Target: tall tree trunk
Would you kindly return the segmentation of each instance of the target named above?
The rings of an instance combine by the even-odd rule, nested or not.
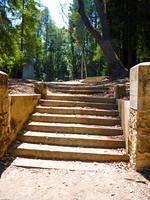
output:
[[[100,46],[104,54],[105,59],[109,66],[109,72],[112,79],[119,78],[121,78],[127,75],[127,71],[124,67],[122,63],[115,52],[112,46],[110,41],[109,40],[101,39],[98,43]]]
[[[21,43],[20,46],[22,52],[23,50],[24,46],[23,42],[24,44],[24,6],[25,2],[26,1],[22,0],[22,7],[23,11],[22,16],[21,31]]]
[[[84,23],[88,30],[95,39],[100,46],[104,54],[104,56],[109,66],[110,76],[112,79],[121,78],[122,78],[128,75],[127,69],[125,68],[120,60],[116,54],[111,44],[109,35],[107,23],[106,18],[106,8],[104,3],[103,0],[95,0],[95,4],[97,9],[97,12],[101,22],[102,28],[102,34],[97,31],[90,22],[88,18],[85,13],[84,4],[83,0],[78,0],[78,3],[79,7],[78,11]]]
[[[70,37],[71,51],[72,57],[71,61],[73,69],[72,67],[72,78],[73,80],[77,78],[78,71],[76,67],[76,60],[75,53],[74,42],[74,38],[72,36],[71,32],[68,33],[70,33]]]
[[[137,16],[137,4],[138,4],[137,0],[132,1],[130,0],[127,1],[128,7],[128,14],[127,16],[128,22],[127,26],[128,30],[127,29],[128,37],[127,43],[128,45],[128,69],[129,69],[135,65],[136,63],[136,57],[137,41],[137,24],[136,20]]]
[[[82,52],[81,54],[81,79],[85,78],[84,77],[84,66]]]
[[[84,44],[80,44],[81,58],[81,79],[83,79],[85,75],[85,79],[87,76],[87,69],[85,57],[84,53],[85,55],[84,48]]]

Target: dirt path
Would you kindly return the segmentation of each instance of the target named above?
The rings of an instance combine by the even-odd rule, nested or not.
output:
[[[34,90],[34,82],[25,81],[21,79],[9,79],[8,84],[8,88],[9,94],[18,94],[22,93],[26,94],[26,93],[30,94],[34,94],[35,93]]]
[[[119,166],[118,164],[88,163],[87,164],[79,162],[71,163],[70,161],[67,166],[65,162],[58,163],[59,169],[28,169],[19,167],[11,166],[6,169],[2,174],[0,180],[0,200],[150,200],[150,184],[148,180],[142,175],[130,169],[126,168],[126,166]],[[74,169],[69,168],[73,163]]]

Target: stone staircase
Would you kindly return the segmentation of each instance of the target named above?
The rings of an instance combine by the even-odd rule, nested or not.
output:
[[[101,93],[102,87],[83,85],[57,85],[55,87],[51,87],[54,93],[49,94],[43,99],[41,99],[39,105],[35,108],[35,112],[31,115],[30,120],[22,133],[18,135],[19,144],[16,144],[12,151],[14,156],[26,158],[43,159],[43,161],[47,159],[65,160],[96,161],[128,161],[128,156],[125,151],[125,142],[122,129],[120,126],[120,120],[118,116],[117,104],[115,98],[108,98],[97,95],[91,95],[97,93]],[[65,94],[70,93],[72,94]]]

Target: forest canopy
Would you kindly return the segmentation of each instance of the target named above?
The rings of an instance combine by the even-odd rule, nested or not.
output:
[[[69,24],[68,28],[58,28],[50,16],[50,12],[47,7],[40,4],[38,0],[0,0],[0,70],[5,71],[11,78],[21,78],[24,65],[32,64],[35,72],[35,79],[47,81],[58,80],[64,80],[79,79],[88,76],[105,75],[109,75],[109,68],[102,51],[97,42],[88,31],[83,22],[78,12],[78,1],[74,0],[70,7],[69,12],[64,15],[68,17]],[[106,1],[107,20],[109,33],[112,45],[115,51],[125,67],[129,69],[137,63],[150,60],[150,45],[149,41],[150,35],[149,29],[150,25],[150,14],[149,10],[150,4],[150,0],[119,0],[121,1],[113,0],[114,1],[108,0]],[[102,27],[96,11],[94,0],[84,0],[86,14],[92,25],[101,32],[102,31]]]

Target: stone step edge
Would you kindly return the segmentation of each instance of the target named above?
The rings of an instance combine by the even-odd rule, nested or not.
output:
[[[80,96],[75,94],[61,94],[55,93],[57,94],[53,93],[52,94],[48,94],[44,97],[46,98],[47,96],[48,98],[51,97],[67,97],[65,98],[69,97],[67,98],[71,97],[86,98],[94,99],[103,100],[112,100],[113,101],[114,100],[115,102],[116,98],[112,97],[106,97],[95,95],[97,96],[89,95],[83,95],[81,94]]]
[[[54,89],[60,89],[58,88],[62,89],[66,88],[67,89],[71,88],[72,89],[103,89],[107,88],[107,86],[99,85],[90,85],[92,86],[86,85],[51,85],[51,88]]]
[[[35,125],[50,126],[55,126],[56,128],[56,126],[60,127],[58,126],[62,127],[60,126],[66,127],[79,128],[77,127],[82,128],[98,128],[105,129],[114,130],[112,129],[117,130],[122,130],[121,126],[116,125],[112,126],[95,125],[80,124],[78,123],[79,124],[71,123],[58,123],[42,122],[33,122],[31,121],[27,124],[29,125],[33,125],[37,126]]]
[[[118,114],[118,110],[114,109],[110,110],[98,108],[92,108],[94,107],[89,108],[79,107],[68,107],[64,106],[64,108],[62,105],[61,109],[64,110],[62,109],[67,110],[81,110],[86,112],[86,110],[91,111],[104,112],[108,112],[109,113],[114,112]],[[38,109],[59,109],[60,111],[60,107],[58,106],[49,106],[39,105],[35,107]]]
[[[51,88],[51,90],[57,92],[58,91],[62,92],[77,93],[82,93],[80,94],[86,93],[84,94],[93,93],[103,93],[105,89],[100,88],[102,89],[82,89],[68,88]]]
[[[106,126],[90,125],[80,124],[62,123],[57,123],[39,122],[29,122],[27,126],[26,127],[27,130],[34,131],[54,132],[57,133],[59,132],[70,133],[75,134],[73,133],[80,134],[103,135],[107,136],[106,135],[112,136],[117,135],[122,135],[123,133],[122,128],[120,127]]]
[[[99,103],[87,102],[73,101],[53,100],[49,100],[41,99],[39,103],[40,103],[40,105],[48,106],[63,107],[77,107],[92,108],[90,107],[95,108],[101,108],[109,110],[114,110],[114,109],[116,110],[118,108],[116,104],[108,103]]]
[[[79,101],[67,100],[69,101],[65,100],[61,100],[57,99],[59,100],[55,99],[57,100],[51,99],[53,100],[49,99],[40,99],[41,102],[51,102],[55,103],[53,102],[60,103],[58,102],[63,103],[74,103],[72,104],[79,103],[86,104],[101,105],[109,105],[107,106],[112,105],[113,105],[113,106],[118,104],[111,102],[106,103],[108,102],[97,102],[85,101],[81,101],[77,100]]]
[[[11,164],[12,166],[16,166],[29,168],[33,168],[50,169],[61,169],[65,170],[82,171],[90,171],[103,172],[101,171],[105,168],[103,167],[109,167],[108,163],[89,162],[78,161],[74,161],[52,160],[39,159],[31,158],[27,158],[17,157]]]
[[[43,98],[46,99],[61,100],[76,101],[91,102],[95,102],[99,103],[102,102],[112,103],[116,103],[116,99],[114,98],[109,98],[97,96],[84,95],[68,94],[69,95],[65,94],[50,94],[52,95],[48,95]]]
[[[54,116],[47,114],[44,113],[43,116],[40,112],[39,114],[35,114],[31,115],[29,120],[32,121],[36,122],[40,122],[57,123],[64,123],[73,124],[71,123],[77,124],[94,125],[111,126],[120,125],[120,121],[119,119],[105,118],[87,117],[69,116],[71,117],[63,115],[62,116],[58,115],[54,115]]]
[[[86,90],[88,91],[76,90],[51,90],[49,91],[57,93],[61,93],[64,94],[62,93],[75,94],[80,94],[78,95],[83,94],[97,94],[101,95],[105,92],[103,91],[90,91]]]
[[[128,155],[124,152],[120,152],[117,150],[98,148],[91,148],[83,147],[85,148],[73,147],[69,147],[50,145],[31,144],[29,143],[22,143],[22,144],[17,147],[17,148],[13,150],[13,154],[16,156],[31,157],[41,158],[48,159],[54,159],[73,160],[77,160],[96,161],[108,161],[106,160],[113,161],[128,161],[129,159]]]
[[[119,117],[103,116],[86,115],[82,114],[84,115],[76,114],[69,114],[71,115],[67,114],[52,114],[44,113],[36,112],[32,114],[31,117],[56,117],[60,118],[58,117],[63,118],[71,118],[86,119],[90,119],[88,120],[92,119],[101,120],[106,120],[111,121],[111,120],[115,121],[119,121],[120,123],[120,121]]]
[[[21,133],[18,135],[19,138],[23,136],[33,136],[42,137],[40,136],[49,137],[66,138],[83,139],[94,140],[109,141],[107,140],[112,141],[125,141],[124,137],[123,135],[113,136],[108,136],[98,135],[82,134],[61,133],[49,132],[39,131],[41,132],[37,131],[27,131],[23,130],[25,131]]]
[[[71,146],[85,147],[112,148],[124,148],[125,146],[125,141],[122,137],[122,139],[118,138],[105,137],[101,136],[102,137],[97,137],[95,136],[91,137],[91,135],[81,135],[73,134],[49,133],[43,132],[37,133],[39,132],[34,132],[28,131],[28,132],[18,135],[17,139],[22,142],[27,142],[31,143],[44,144],[56,145]]]

